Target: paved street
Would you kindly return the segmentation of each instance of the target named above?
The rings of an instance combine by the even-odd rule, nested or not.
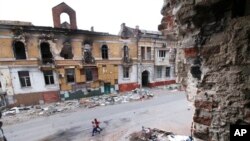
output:
[[[127,140],[130,133],[141,130],[142,126],[161,129],[175,133],[175,134],[190,135],[190,128],[192,119],[193,111],[189,109],[185,94],[182,92],[174,92],[172,93],[160,90],[154,90],[155,97],[153,99],[141,101],[106,106],[89,109],[83,109],[79,108],[71,112],[61,113],[46,117],[41,117],[17,124],[3,127],[8,140],[13,141],[92,141],[118,141]],[[104,128],[104,131],[93,137],[91,135],[92,127],[91,122],[94,118],[98,118],[102,122],[100,126]]]

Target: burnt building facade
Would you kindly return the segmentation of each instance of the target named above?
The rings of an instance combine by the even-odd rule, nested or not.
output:
[[[7,104],[12,105],[27,105],[51,102],[62,100],[76,99],[88,96],[94,96],[104,94],[114,94],[132,90],[141,86],[151,87],[175,83],[174,68],[173,62],[175,50],[167,45],[163,36],[157,32],[152,32],[126,27],[125,25],[121,27],[121,31],[125,34],[113,35],[107,33],[84,30],[77,29],[76,16],[76,12],[64,2],[52,8],[54,27],[49,27],[35,26],[28,22],[10,21],[0,21],[0,88],[2,93],[4,93]],[[60,16],[63,12],[69,15],[70,23],[61,21]],[[129,28],[129,34],[125,33],[124,27]],[[155,60],[158,56],[159,60]]]

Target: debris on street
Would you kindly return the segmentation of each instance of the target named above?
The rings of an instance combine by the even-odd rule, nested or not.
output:
[[[82,98],[78,100],[69,100],[55,103],[36,105],[32,106],[28,106],[14,107],[10,109],[3,111],[3,116],[5,116],[5,124],[8,125],[15,123],[20,122],[34,118],[41,116],[49,116],[57,113],[71,111],[78,108],[93,108],[99,106],[104,106],[118,104],[124,103],[149,99],[153,97],[154,95],[151,91],[143,89],[136,89],[134,90],[126,93],[118,94],[113,94],[97,96],[85,98]]]
[[[153,128],[154,129],[142,127],[142,131],[132,133],[131,135],[130,133],[129,140],[132,141],[193,141],[193,139],[191,136],[177,135],[173,134],[175,133],[164,131],[159,129]]]

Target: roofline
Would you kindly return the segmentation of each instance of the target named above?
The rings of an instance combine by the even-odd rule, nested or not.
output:
[[[110,34],[107,32],[98,32],[86,30],[76,29],[70,29],[60,28],[56,28],[48,26],[42,26],[26,25],[16,25],[4,24],[0,24],[0,29],[14,29],[19,27],[23,29],[22,30],[26,31],[43,32],[48,32],[63,33],[67,32],[71,34],[80,34],[97,35],[114,36],[119,36],[117,35]]]

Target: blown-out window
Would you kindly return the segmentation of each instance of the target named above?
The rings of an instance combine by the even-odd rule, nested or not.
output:
[[[14,54],[16,59],[26,59],[26,56],[25,47],[24,43],[20,41],[16,41],[15,43],[14,41],[14,48],[13,46]]]
[[[41,54],[43,64],[48,64],[49,62],[49,64],[53,62],[53,56],[50,50],[50,46],[49,43],[43,42],[45,43],[42,43],[40,44]]]
[[[65,59],[72,59],[73,58],[72,47],[70,43],[71,42],[65,42],[62,49],[60,53],[60,56],[64,58]]]

